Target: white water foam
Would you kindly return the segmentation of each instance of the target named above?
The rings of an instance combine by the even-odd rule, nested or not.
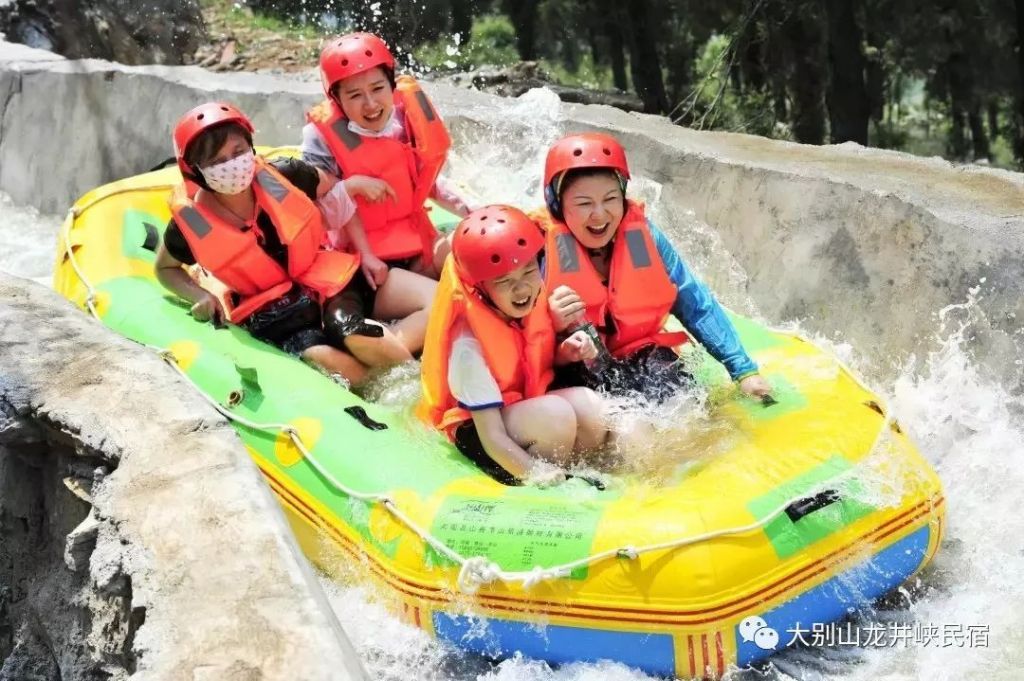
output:
[[[30,279],[49,286],[54,262],[57,236],[61,222],[61,217],[40,214],[36,209],[15,206],[9,195],[0,192],[0,270],[19,276]]]

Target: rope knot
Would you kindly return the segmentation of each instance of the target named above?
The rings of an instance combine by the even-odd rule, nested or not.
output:
[[[560,576],[557,569],[550,570],[535,566],[527,575],[523,580],[523,588],[528,590],[543,582]]]
[[[627,558],[632,560],[636,560],[638,558],[639,554],[635,547],[631,546],[626,546],[618,549],[617,552],[617,557],[622,558]]]
[[[477,593],[481,586],[492,583],[500,577],[500,567],[482,555],[466,559],[462,566],[457,579],[457,585],[461,592],[471,595]]]

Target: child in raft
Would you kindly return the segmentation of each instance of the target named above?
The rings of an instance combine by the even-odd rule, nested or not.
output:
[[[592,360],[597,350],[585,332],[574,333],[557,344],[536,256],[545,244],[536,224],[517,208],[495,205],[472,212],[454,230],[451,254],[443,268],[438,293],[432,309],[422,361],[423,396],[416,412],[423,420],[447,434],[461,452],[504,483],[522,480],[547,485],[566,478],[560,467],[569,464],[576,456],[601,449],[610,435],[602,420],[602,402],[594,391],[580,387],[549,391],[555,365]]]
[[[410,75],[395,76],[395,59],[380,37],[367,33],[353,33],[334,39],[321,51],[320,72],[326,99],[308,113],[301,146],[303,159],[342,180],[330,192],[338,222],[347,224],[345,237],[335,239],[336,246],[347,240],[347,247],[361,255],[363,275],[343,299],[343,310],[358,318],[362,316],[376,317],[376,289],[398,270],[408,270],[435,279],[450,248],[447,239],[436,232],[423,205],[428,197],[461,217],[469,212],[466,202],[439,177],[451,143],[447,129],[426,95]],[[412,280],[402,287],[395,298],[404,305],[402,316],[412,315],[421,332],[425,330],[433,288]]]
[[[646,218],[643,205],[625,197],[630,174],[624,149],[612,136],[598,133],[572,134],[556,142],[547,153],[543,182],[546,207],[533,215],[545,231],[544,279],[555,330],[562,337],[583,325],[595,331],[610,354],[608,365],[596,374],[577,362],[558,371],[557,385],[586,385],[617,396],[639,395],[658,403],[693,382],[673,349],[689,340],[685,333],[665,333],[662,326],[670,313],[721,363],[744,394],[764,398],[772,390],[744,349],[730,320],[707,287],[693,275],[666,236]]]
[[[191,313],[197,320],[228,321],[244,327],[256,338],[272,344],[356,385],[364,381],[370,367],[388,366],[412,357],[400,336],[379,324],[348,317],[343,325],[326,313],[350,286],[359,268],[359,255],[321,249],[325,230],[316,201],[332,185],[327,174],[297,159],[265,160],[255,154],[252,143],[253,125],[243,113],[229,104],[211,101],[185,113],[175,127],[173,138],[177,162],[185,181],[174,190],[171,201],[172,216],[156,256],[156,276],[165,288],[191,303]],[[197,284],[184,267],[198,264],[227,288],[224,300]],[[380,298],[391,295],[388,284],[379,291]]]

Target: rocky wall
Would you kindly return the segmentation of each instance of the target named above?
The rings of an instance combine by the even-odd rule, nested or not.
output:
[[[119,679],[250,681],[261,679],[366,679],[358,660],[262,478],[231,426],[155,354],[112,333],[45,287],[0,273],[0,681]]]

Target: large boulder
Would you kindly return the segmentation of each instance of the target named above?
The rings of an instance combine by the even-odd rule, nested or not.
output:
[[[249,681],[264,679],[363,681],[366,675],[258,469],[232,428],[196,391],[149,349],[121,338],[48,289],[0,272],[0,681],[38,681],[60,679]]]
[[[56,52],[70,58],[100,58],[127,64],[183,64],[196,50],[205,35],[205,26],[197,1],[189,0],[8,0],[0,3],[0,30],[9,40]]]

